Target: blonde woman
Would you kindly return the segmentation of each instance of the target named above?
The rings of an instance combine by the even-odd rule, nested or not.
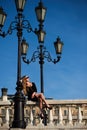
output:
[[[25,96],[28,96],[28,100],[35,101],[35,102],[39,102],[39,106],[41,111],[40,115],[42,119],[44,116],[42,111],[43,107],[43,103],[44,103],[46,108],[51,109],[53,108],[48,104],[47,103],[43,94],[44,93],[37,93],[37,89],[35,83],[34,82],[30,82],[30,80],[28,76],[24,76],[21,78],[23,87],[23,92]]]

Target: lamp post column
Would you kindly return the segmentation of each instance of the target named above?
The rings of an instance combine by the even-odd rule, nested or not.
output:
[[[18,64],[17,68],[18,66],[17,71],[17,85],[16,89],[17,91],[14,98],[14,120],[12,126],[14,128],[25,128],[26,126],[26,124],[24,120],[24,108],[25,100],[24,96],[22,92],[22,85],[20,81],[21,75],[21,48],[22,34],[22,30],[21,21],[22,23],[21,18],[21,14],[18,14],[18,17],[19,21],[17,25],[17,29],[18,43]]]
[[[41,77],[40,75],[41,81],[40,79],[41,83],[41,93],[44,93],[44,89],[43,76],[43,70],[44,58],[42,50],[43,50],[43,45],[40,45],[40,57],[39,58],[40,62],[39,60],[40,68],[40,73]]]
[[[21,77],[21,48],[22,34],[22,29],[20,24],[18,24],[18,29],[17,27],[18,33],[17,31],[18,43],[18,65],[17,68],[18,66],[17,71],[17,83],[20,79]],[[22,23],[20,21],[19,19],[19,23]]]

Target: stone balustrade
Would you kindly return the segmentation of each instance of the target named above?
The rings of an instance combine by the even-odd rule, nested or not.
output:
[[[42,120],[39,116],[40,110],[38,106],[38,103],[33,102],[29,101],[26,101],[25,107],[24,110],[24,117],[27,124],[26,129],[30,129],[33,130],[37,129],[42,130],[49,129],[65,130],[87,130],[87,99],[79,100],[58,100],[50,99],[48,100],[46,99],[49,105],[50,104],[52,106],[52,110],[46,109],[43,110],[44,114],[45,114],[45,118]],[[14,129],[12,128],[11,128],[13,120],[14,112],[14,104],[12,98],[14,96],[10,95],[10,99],[7,95],[7,90],[8,89],[4,88],[2,90],[2,95],[0,99],[0,130],[5,130]],[[15,128],[14,130],[16,130]]]
[[[41,120],[38,114],[39,114],[40,110],[39,111],[38,103],[33,102],[29,101],[26,102],[24,110],[25,120],[27,122],[27,126],[26,128],[34,127],[43,126],[49,127],[51,126],[56,128],[56,127],[60,128],[64,128],[65,130],[66,126],[68,128],[80,127],[82,130],[82,128],[86,128],[87,130],[87,100],[55,100],[51,99],[53,100],[47,100],[47,101],[51,106],[52,104],[52,110],[47,109],[45,110],[47,118],[46,116],[45,120]],[[5,98],[7,100],[1,100],[0,103],[0,127],[2,128],[7,127],[7,128],[11,127],[12,121],[13,121],[14,109],[14,104]]]

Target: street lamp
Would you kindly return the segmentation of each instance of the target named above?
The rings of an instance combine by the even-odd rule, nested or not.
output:
[[[12,125],[13,128],[24,128],[26,127],[26,123],[24,119],[24,110],[25,98],[22,92],[22,85],[20,81],[21,75],[21,44],[23,37],[23,29],[25,29],[29,32],[33,31],[32,30],[31,26],[28,20],[25,20],[25,18],[22,13],[25,5],[26,0],[15,0],[15,3],[17,11],[17,16],[16,16],[14,21],[11,22],[7,32],[3,32],[2,29],[2,28],[4,25],[6,17],[7,16],[5,12],[4,12],[2,7],[0,7],[0,36],[5,37],[9,34],[12,34],[13,30],[16,30],[17,31],[18,45],[18,52],[17,67],[17,83],[16,83],[17,85],[16,90],[17,90],[14,97],[14,119]]]
[[[23,40],[21,46],[22,44],[22,53],[21,51],[23,61],[28,64],[32,63],[30,62],[35,62],[37,58],[39,58],[40,70],[41,85],[41,93],[44,93],[43,78],[43,69],[44,59],[46,58],[48,62],[53,62],[55,64],[60,61],[62,50],[63,43],[61,41],[59,37],[58,37],[56,42],[54,42],[55,50],[56,50],[57,58],[56,59],[52,59],[50,53],[47,51],[45,46],[41,44],[40,44],[38,48],[37,46],[37,50],[33,52],[32,56],[30,60],[28,59],[26,59],[27,52],[28,48],[28,45],[25,40]]]
[[[21,46],[22,44],[21,48],[22,46],[22,53],[21,51],[23,61],[28,64],[32,63],[30,62],[35,62],[37,58],[39,58],[40,70],[41,86],[41,93],[44,93],[43,77],[43,69],[44,59],[46,58],[48,62],[53,62],[55,64],[60,61],[62,51],[63,41],[62,43],[59,37],[58,37],[56,41],[55,43],[54,41],[54,45],[57,56],[57,59],[52,59],[50,53],[47,51],[45,46],[44,45],[44,38],[46,34],[46,33],[43,29],[43,24],[45,17],[47,8],[46,10],[45,6],[44,8],[42,3],[40,0],[39,5],[39,6],[35,8],[35,10],[38,22],[39,22],[39,29],[37,30],[36,28],[35,33],[37,35],[39,44],[39,47],[37,47],[37,50],[33,52],[31,59],[26,59],[26,57],[28,49],[28,43],[26,43],[26,40],[23,40]]]
[[[26,2],[26,0],[15,0],[15,3],[17,11],[17,16],[16,16],[14,21],[11,22],[9,27],[7,31],[7,32],[2,31],[2,28],[4,25],[6,17],[7,16],[5,12],[4,12],[2,7],[0,7],[0,36],[5,37],[9,34],[11,35],[14,30],[18,31],[17,32],[18,44],[18,49],[17,66],[17,83],[16,92],[14,98],[14,119],[12,125],[13,128],[24,128],[26,127],[26,123],[24,119],[24,110],[25,98],[22,92],[22,85],[20,81],[21,77],[21,55],[23,60],[23,61],[29,64],[30,63],[35,61],[37,57],[38,58],[39,58],[40,69],[41,75],[41,92],[44,93],[43,86],[43,68],[44,60],[46,57],[49,62],[57,63],[60,59],[61,52],[63,43],[61,42],[60,38],[57,38],[57,41],[54,43],[56,51],[57,57],[57,59],[52,60],[52,59],[49,52],[48,52],[44,46],[44,38],[46,34],[46,33],[43,29],[43,23],[45,18],[46,12],[47,9],[44,7],[42,1],[40,0],[39,5],[39,6],[35,8],[35,10],[38,22],[39,22],[39,29],[36,28],[34,31],[31,26],[29,21],[25,19],[24,15],[23,14],[24,7]],[[38,50],[34,52],[31,59],[29,60],[26,59],[26,56],[29,45],[27,43],[25,39],[23,39],[23,33],[24,29],[27,30],[28,33],[32,32],[36,34],[38,38],[39,46],[37,49]]]

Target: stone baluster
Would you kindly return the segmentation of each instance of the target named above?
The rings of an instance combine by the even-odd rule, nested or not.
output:
[[[40,118],[40,115],[39,118],[39,123],[36,125],[39,127],[43,127],[44,126],[43,119]]]
[[[62,123],[63,119],[61,107],[60,105],[59,108],[59,124],[63,124],[63,121]]]
[[[53,114],[51,109],[49,112],[49,125],[53,125]]]
[[[69,124],[72,125],[72,118],[71,107],[69,107],[68,110],[68,116]]]
[[[0,116],[0,128],[2,123],[2,118]]]
[[[7,106],[6,109],[6,124],[9,125],[9,110]]]
[[[44,126],[43,121],[40,117],[40,123],[36,126]]]
[[[1,128],[2,121],[1,110],[0,108],[0,126]]]
[[[30,118],[30,124],[33,125],[33,112],[31,107]]]
[[[78,110],[78,119],[79,123],[82,123],[82,116],[81,111],[81,107],[79,105]]]
[[[28,127],[33,126],[33,113],[32,108],[31,106],[30,113],[30,123],[28,122],[27,128],[30,128]]]
[[[5,107],[6,114],[5,115],[5,122],[3,124],[3,128],[9,128],[9,112],[8,107]]]

